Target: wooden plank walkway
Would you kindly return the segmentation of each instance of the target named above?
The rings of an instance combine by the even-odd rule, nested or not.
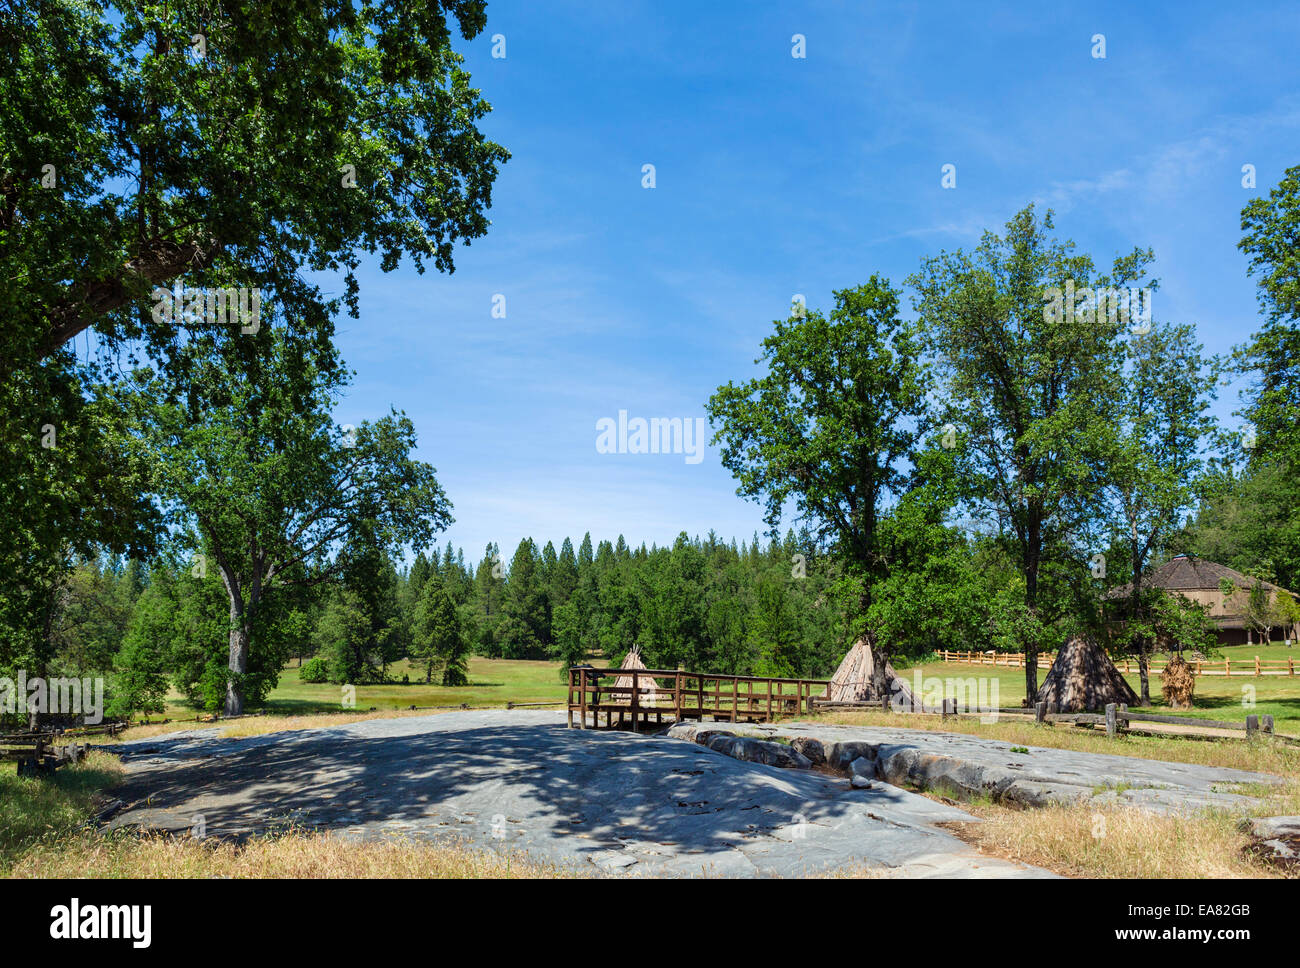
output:
[[[797,716],[811,711],[813,697],[827,687],[830,680],[742,676],[667,670],[574,667],[568,673],[568,726],[582,728],[601,728],[602,713],[605,728],[628,728],[636,730],[646,726],[686,720],[737,722],[769,722],[778,717]]]

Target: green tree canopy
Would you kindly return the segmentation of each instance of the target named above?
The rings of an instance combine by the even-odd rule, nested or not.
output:
[[[761,503],[773,537],[788,506],[817,539],[826,541],[859,584],[856,608],[861,631],[869,636],[873,648],[880,647],[875,630],[866,627],[874,583],[888,572],[877,527],[886,502],[907,491],[912,460],[926,414],[927,370],[921,361],[916,329],[898,316],[898,294],[884,278],[874,274],[864,285],[834,292],[835,306],[828,315],[811,309],[774,323],[775,332],[763,341],[764,374],[738,385],[733,382],[719,388],[707,404],[711,423],[718,428],[713,441],[722,441],[722,462],[739,482],[737,493]],[[767,624],[784,626],[779,600],[771,589],[764,593]],[[876,663],[883,678],[884,661]]]
[[[1054,238],[1052,212],[1039,219],[1030,205],[1011,218],[1002,237],[988,231],[973,252],[959,250],[926,259],[908,282],[913,286],[928,348],[937,368],[944,418],[951,423],[961,450],[966,481],[965,500],[972,514],[993,526],[1011,544],[1023,575],[1025,596],[1020,625],[1026,660],[1026,691],[1031,700],[1037,695],[1037,652],[1055,617],[1039,585],[1061,551],[1077,553],[1071,540],[1096,516],[1102,446],[1112,418],[1104,410],[1123,351],[1119,314],[1096,311],[1096,291],[1138,285],[1153,254],[1140,250],[1115,260],[1110,274],[1097,273],[1090,256],[1075,253],[1073,243]],[[1077,306],[1064,292],[1080,296]]]
[[[368,546],[393,553],[407,543],[423,544],[451,521],[448,503],[431,466],[410,457],[416,442],[414,427],[398,412],[346,433],[332,422],[329,406],[347,378],[333,357],[277,328],[229,342],[197,339],[187,345],[196,379],[183,399],[166,399],[167,384],[146,384],[135,398],[140,445],[156,459],[157,490],[175,524],[193,527],[201,539],[200,553],[209,558],[228,595],[230,611],[229,681],[225,712],[234,716],[242,711],[241,677],[245,674],[258,615],[268,606],[267,597],[289,598],[306,587],[340,579],[357,557],[348,542],[365,533]]]

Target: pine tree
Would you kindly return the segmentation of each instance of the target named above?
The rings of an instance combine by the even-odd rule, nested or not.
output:
[[[567,536],[563,542],[550,582],[550,593],[553,609],[570,600],[577,590],[579,583],[579,573],[577,561],[571,541]]]
[[[469,646],[459,611],[442,581],[432,581],[426,584],[416,611],[416,625],[412,650],[425,667],[425,682],[431,682],[434,668],[442,668],[442,686],[462,686],[468,684],[467,665]]]
[[[503,657],[518,659],[536,659],[544,656],[550,641],[549,618],[547,614],[546,594],[539,577],[539,556],[532,538],[524,538],[520,543],[512,559],[506,580],[503,604],[503,620],[500,627],[500,635]]]
[[[434,569],[422,550],[417,555],[410,571],[409,580],[413,591],[417,599],[425,584],[433,573]]]
[[[503,617],[504,571],[496,543],[489,542],[476,571],[472,604],[473,626],[473,639],[475,651],[489,658],[500,658],[502,654],[499,629]]]

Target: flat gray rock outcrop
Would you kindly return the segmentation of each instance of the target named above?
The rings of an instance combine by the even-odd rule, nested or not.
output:
[[[801,767],[812,761],[793,746],[763,738],[716,734],[710,746],[619,732],[566,729],[564,713],[496,709],[368,721],[233,740],[207,735],[162,736],[109,747],[122,756],[128,780],[116,793],[127,805],[110,821],[113,827],[169,830],[185,836],[200,818],[206,835],[239,839],[292,824],[365,840],[393,835],[432,840],[455,838],[476,847],[515,852],[564,867],[609,876],[794,876],[848,869],[911,877],[1050,877],[1041,870],[980,854],[940,825],[977,820],[962,810],[883,783],[852,790],[848,780]]]
[[[1238,808],[1255,804],[1256,799],[1234,791],[1245,785],[1282,783],[1280,778],[1269,774],[1124,756],[1078,752],[1040,747],[1025,748],[971,735],[887,727],[830,726],[812,723],[719,725],[684,722],[665,731],[669,737],[695,742],[705,732],[713,742],[721,729],[757,741],[781,739],[797,750],[815,742],[829,768],[847,775],[866,775],[870,765],[873,776],[896,786],[925,790],[965,801],[986,795],[998,802],[1032,806],[1089,802],[1100,804],[1123,803],[1156,812],[1185,812],[1205,807]]]

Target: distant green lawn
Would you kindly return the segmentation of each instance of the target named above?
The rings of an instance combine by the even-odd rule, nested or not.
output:
[[[1269,646],[1240,646],[1224,648],[1205,664],[1221,663],[1225,658],[1233,660],[1234,676],[1202,676],[1197,678],[1193,708],[1189,710],[1172,710],[1163,706],[1159,673],[1153,673],[1151,679],[1152,701],[1160,713],[1241,722],[1250,714],[1273,715],[1277,732],[1300,736],[1300,648],[1287,649],[1286,645],[1274,644]],[[928,676],[986,677],[998,681],[998,705],[1009,708],[1020,705],[1025,695],[1023,668],[938,661],[922,665],[922,674]],[[1261,659],[1296,658],[1297,676],[1253,676],[1236,674],[1245,667],[1237,663],[1252,660],[1256,655]],[[1133,662],[1133,672],[1125,677],[1138,692],[1140,681]],[[904,663],[897,666],[898,672],[910,681],[913,667]],[[1255,706],[1249,709],[1243,702],[1251,696],[1252,689]],[[1040,668],[1038,679],[1040,684],[1048,671]]]
[[[560,675],[561,664],[553,661],[524,661],[472,657],[469,662],[469,686],[454,688],[423,684],[421,672],[403,661],[390,667],[390,675],[399,680],[403,674],[411,675],[411,685],[356,685],[356,709],[402,710],[411,706],[502,706],[509,702],[563,701],[566,697],[566,686]],[[1159,673],[1152,675],[1151,690],[1154,704],[1170,714],[1241,721],[1250,713],[1274,715],[1277,731],[1300,736],[1300,668],[1296,676],[1204,676],[1197,678],[1194,708],[1188,712],[1162,708]],[[336,712],[343,709],[340,685],[302,683],[296,665],[284,670],[263,711],[280,715]],[[1019,706],[1024,696],[1024,671],[1014,667],[934,662],[921,666],[923,675],[938,676],[985,677],[998,682],[998,705]],[[1276,645],[1227,647],[1210,663],[1230,657],[1234,663],[1254,659],[1283,659],[1293,655],[1300,667],[1300,649]],[[170,697],[166,715],[173,719],[193,718],[197,711],[176,694]],[[1249,688],[1254,690],[1255,707],[1251,710],[1242,704]],[[896,667],[909,680],[913,667],[903,662]],[[1135,671],[1126,677],[1137,691],[1140,682]],[[1039,683],[1048,670],[1039,669]]]
[[[561,663],[552,661],[524,661],[471,657],[469,661],[469,685],[462,687],[445,687],[423,683],[423,672],[403,661],[389,667],[389,675],[400,681],[403,674],[410,675],[411,684],[359,685],[355,686],[355,709],[364,711],[376,706],[380,710],[467,704],[473,706],[504,705],[508,702],[527,702],[566,699],[566,686],[560,675]],[[342,686],[330,683],[315,684],[300,682],[298,667],[292,666],[282,671],[278,685],[269,695],[263,710],[272,714],[303,714],[341,711],[343,697]],[[171,694],[166,716],[174,719],[195,717],[197,711],[178,694]]]

